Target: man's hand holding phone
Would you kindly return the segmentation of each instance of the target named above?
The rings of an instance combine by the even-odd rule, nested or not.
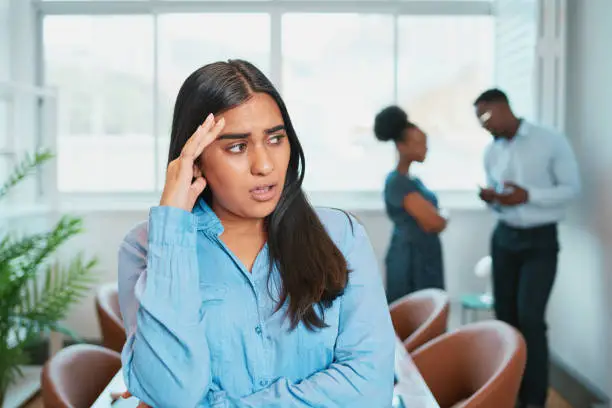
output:
[[[495,189],[490,187],[485,187],[479,186],[479,195],[480,199],[489,204],[497,203],[503,206],[514,206],[526,203],[529,199],[528,191],[524,188],[512,182],[504,182],[503,193],[497,193]]]
[[[479,186],[479,198],[483,201],[489,204],[493,203],[497,198],[497,194],[493,188]]]

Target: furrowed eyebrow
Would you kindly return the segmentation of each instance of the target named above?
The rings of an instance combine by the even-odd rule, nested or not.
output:
[[[278,125],[266,130],[265,131],[266,134],[269,134],[277,132],[283,130],[285,130],[285,126],[281,124],[282,125]]]
[[[249,137],[251,133],[226,133],[228,134],[223,134],[218,137],[218,140],[231,140],[244,139]]]
[[[218,138],[218,140],[233,140],[244,139],[248,138],[251,134],[250,132],[246,133],[227,133],[221,134]],[[282,130],[285,130],[285,126],[281,124],[268,129],[264,130],[264,133],[269,134],[275,133]]]

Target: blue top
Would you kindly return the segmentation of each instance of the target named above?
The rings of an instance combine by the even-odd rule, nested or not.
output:
[[[387,176],[384,194],[387,213],[394,224],[393,231],[385,259],[387,278],[387,298],[390,303],[395,301],[407,294],[426,288],[437,288],[444,289],[444,273],[442,249],[439,234],[423,230],[415,218],[404,209],[403,202],[406,195],[414,192],[418,193],[437,208],[438,202],[436,195],[431,191],[417,178],[409,178],[404,174],[394,171]]]
[[[394,224],[395,228],[401,230],[406,239],[414,243],[423,243],[427,236],[433,236],[437,237],[438,233],[427,233],[419,226],[415,218],[404,209],[403,202],[405,196],[413,192],[418,192],[428,201],[438,208],[438,200],[435,194],[430,190],[417,178],[410,178],[396,171],[392,171],[387,177],[385,184],[384,196],[387,214]]]
[[[375,256],[363,226],[340,211],[324,209],[317,210],[322,223],[347,260],[351,271],[347,288],[324,313],[326,328],[311,333],[301,322],[294,331],[289,331],[289,319],[285,318],[286,304],[275,314],[280,278],[276,268],[269,274],[267,246],[258,254],[250,274],[220,239],[223,226],[212,210],[201,199],[191,213],[172,207],[152,207],[148,222],[140,224],[127,234],[119,249],[119,300],[128,338],[122,354],[125,381],[129,391],[137,398],[156,407],[389,407],[393,392],[395,337]]]

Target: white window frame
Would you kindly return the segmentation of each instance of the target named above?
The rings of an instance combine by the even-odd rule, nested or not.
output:
[[[539,122],[561,132],[565,132],[566,94],[567,30],[567,0],[557,0],[553,2],[540,0],[538,11],[538,36],[536,49],[535,80],[536,117]]]
[[[475,0],[362,0],[355,1],[339,0],[249,0],[245,1],[223,0],[109,0],[57,1],[31,0],[38,16],[37,77],[42,81],[44,70],[42,27],[44,16],[61,15],[150,15],[155,17],[161,14],[172,13],[242,13],[255,12],[270,14],[270,61],[271,79],[282,94],[282,75],[281,24],[283,13],[364,13],[393,15],[394,51],[397,60],[398,48],[398,17],[408,15],[439,16],[443,15],[458,16],[464,15],[477,16],[481,15],[488,16],[494,15],[494,2]],[[158,178],[158,171],[155,166],[152,170],[155,175],[155,189],[149,192],[137,193],[114,192],[94,193],[84,192],[59,192],[61,207],[80,209],[139,208],[155,205],[158,201],[164,181]],[[316,191],[307,191],[312,203],[364,210],[380,210],[383,205],[379,192],[361,191],[332,193]],[[474,191],[458,190],[438,191],[443,202],[450,202],[450,206],[464,208],[483,208]],[[154,116],[159,108],[157,101],[157,79],[159,75],[157,65],[157,19],[154,17],[154,101]],[[159,163],[158,138],[160,132],[155,123],[153,131],[155,139],[154,162],[156,167]],[[395,64],[394,81],[394,100],[397,100],[397,64]]]
[[[0,82],[0,100],[6,103],[8,108],[8,114],[6,126],[0,129],[1,137],[5,136],[4,147],[0,149],[0,157],[3,165],[8,164],[10,169],[19,164],[26,154],[35,154],[23,145],[34,145],[36,150],[44,148],[55,151],[57,138],[56,127],[57,107],[57,90],[53,88],[42,88],[14,82]],[[57,173],[56,158],[44,165],[44,171],[39,167],[31,178],[25,181],[20,186],[29,183],[33,190],[31,197],[26,200],[17,192],[17,196],[13,190],[0,203],[0,221],[19,215],[43,213],[56,210],[58,206]],[[23,140],[24,130],[21,126],[24,116],[28,117],[34,115],[30,124],[33,131],[32,140]],[[7,180],[1,179],[0,185]]]

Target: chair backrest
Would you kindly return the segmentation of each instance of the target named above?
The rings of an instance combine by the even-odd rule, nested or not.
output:
[[[86,344],[80,344],[63,348],[45,363],[41,376],[41,383],[42,395],[45,408],[79,408],[90,407],[121,367],[121,359],[119,353],[98,346]]]
[[[414,351],[411,356],[441,408],[455,407],[460,408],[494,407],[499,408],[514,408],[526,361],[526,345],[523,337],[514,327],[500,321],[490,320],[463,326],[453,332],[442,335]]]
[[[126,341],[126,336],[119,306],[118,295],[118,291],[117,282],[102,285],[98,289],[95,300],[96,307],[102,338],[102,342],[103,346],[120,353]]]
[[[447,328],[449,309],[449,297],[445,291],[438,289],[424,289],[407,295],[397,300],[390,305],[390,312],[394,328],[398,337],[402,340],[407,351],[411,352],[418,347],[446,332]]]

